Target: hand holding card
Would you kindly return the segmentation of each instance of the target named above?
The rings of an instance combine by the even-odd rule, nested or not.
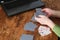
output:
[[[37,8],[35,9],[36,11],[34,14],[34,15],[31,20],[33,21],[37,21],[35,20],[35,16],[38,17],[38,15],[45,15],[46,17],[46,15],[44,12],[43,13],[41,8]]]

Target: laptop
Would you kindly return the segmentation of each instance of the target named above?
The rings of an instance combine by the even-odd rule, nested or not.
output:
[[[1,2],[0,2],[4,10],[8,16],[16,15],[17,14],[30,10],[35,8],[44,6],[44,3],[40,1],[42,0],[1,0]]]

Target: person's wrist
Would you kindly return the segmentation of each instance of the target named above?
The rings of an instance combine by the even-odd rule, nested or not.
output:
[[[49,23],[48,25],[52,30],[54,28],[55,24],[56,23],[51,22],[53,23]]]
[[[55,16],[56,15],[56,11],[54,10],[52,10],[52,16]]]

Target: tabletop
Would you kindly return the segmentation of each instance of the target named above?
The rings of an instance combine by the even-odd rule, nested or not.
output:
[[[37,27],[34,32],[31,32],[31,31],[25,31],[23,28],[24,28],[24,26],[27,22],[29,22],[33,15],[34,15],[35,9],[34,10],[27,11],[21,14],[18,14],[19,15],[11,16],[11,17],[8,17],[1,6],[0,6],[0,40],[19,40],[22,34],[31,34],[31,35],[34,35],[34,40],[58,40],[58,38],[54,32],[51,31],[52,33],[44,37],[43,37],[38,34]],[[48,7],[52,8],[52,9],[56,9],[56,8],[55,8],[56,6],[54,7],[54,6],[49,6],[49,4],[51,4],[52,2],[49,3],[48,2],[47,0],[44,0],[44,2],[46,2],[46,7],[47,7],[47,5],[48,5]],[[60,19],[58,18],[56,19],[56,18],[51,18],[56,23],[60,25],[59,21]],[[59,9],[60,10],[58,6],[57,9]],[[48,3],[48,4],[47,3]],[[54,4],[53,4],[54,5]],[[39,24],[38,24],[39,25]]]

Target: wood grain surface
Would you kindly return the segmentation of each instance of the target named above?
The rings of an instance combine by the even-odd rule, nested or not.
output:
[[[0,40],[19,40],[22,34],[29,34],[34,35],[34,40],[57,40],[58,39],[56,35],[54,35],[56,34],[52,32],[52,33],[44,37],[43,37],[39,35],[37,29],[39,28],[37,27],[34,32],[26,31],[23,29],[25,24],[30,21],[30,20],[34,14],[35,10],[33,10],[27,11],[21,14],[19,14],[14,16],[8,17],[1,6],[0,7]],[[60,0],[43,0],[41,1],[45,2],[45,7],[48,7],[56,10],[60,10]],[[59,23],[60,19],[58,18],[51,18],[55,23],[60,25],[60,21]],[[37,25],[38,25],[38,24],[37,23]]]

